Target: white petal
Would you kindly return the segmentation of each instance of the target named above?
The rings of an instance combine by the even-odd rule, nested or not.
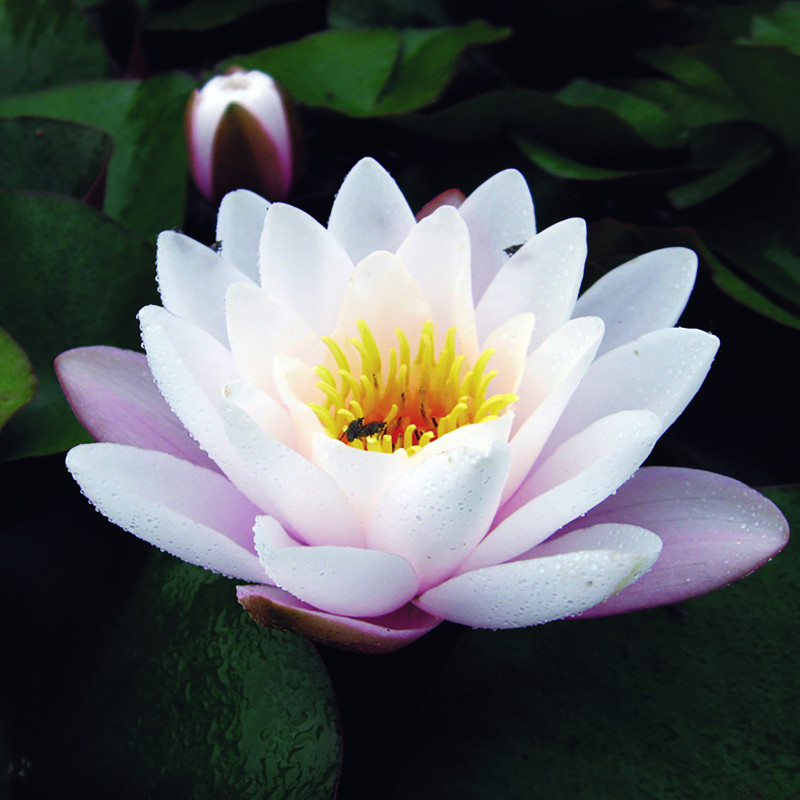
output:
[[[526,370],[526,360],[534,328],[535,321],[532,314],[520,314],[510,319],[491,332],[482,344],[481,350],[492,349],[496,350],[488,364],[489,370],[497,370],[498,374],[492,380],[489,385],[488,395],[512,393],[516,393],[523,375]]]
[[[359,336],[356,321],[362,319],[367,323],[382,353],[388,355],[389,348],[398,346],[394,330],[400,327],[414,348],[420,337],[423,323],[432,316],[431,308],[422,291],[398,257],[386,251],[380,251],[371,254],[359,262],[351,276],[339,314],[337,329],[349,336]]]
[[[103,443],[77,446],[67,455],[67,466],[85,494],[103,514],[116,524],[146,541],[190,563],[240,579],[264,582],[266,576],[254,552],[252,527],[259,512],[228,480],[219,474],[163,453],[114,444]]]
[[[543,541],[565,524],[591,509],[625,482],[647,457],[661,432],[661,427],[657,417],[648,411],[631,411],[620,413],[600,420],[565,443],[546,461],[531,472],[515,494],[502,508],[497,525],[478,546],[460,570],[464,571],[502,562],[516,557]]]
[[[148,305],[139,312],[143,342],[151,371],[160,391],[182,423],[205,451],[224,469],[233,453],[225,435],[219,410],[223,386],[239,377],[230,352],[209,334],[160,307]]]
[[[269,296],[292,309],[305,320],[310,327],[321,335],[330,332],[335,325],[337,313],[353,269],[353,263],[333,236],[322,226],[306,213],[288,205],[278,203],[271,205],[266,215],[260,245],[261,285]]]
[[[412,564],[424,589],[450,575],[472,550],[488,529],[497,509],[510,461],[510,452],[506,442],[496,442],[488,454],[464,448],[452,449],[428,459],[391,485],[378,502],[369,524],[367,542],[372,547],[401,555]]]
[[[227,345],[227,336],[225,320],[225,296],[228,286],[233,282],[249,280],[244,274],[216,252],[184,235],[173,231],[165,231],[158,236],[157,263],[157,278],[163,306],[172,313],[191,322],[212,335],[222,343]]]
[[[284,445],[266,433],[236,403],[236,396],[225,399],[221,408],[227,435],[253,478],[249,485],[257,487],[258,495],[253,499],[261,506],[275,508],[274,515],[298,538],[310,544],[361,545],[364,540],[360,522],[353,512],[335,481],[324,471],[291,448]]]
[[[356,164],[346,177],[334,201],[328,226],[328,230],[342,245],[354,263],[358,263],[370,253],[379,250],[396,251],[415,224],[414,216],[400,189],[385,169],[372,158],[364,158]]]
[[[294,431],[290,416],[284,406],[250,382],[245,380],[239,380],[227,384],[223,389],[224,396],[240,408],[257,424],[260,429],[279,442],[288,447],[295,448],[295,442]]]
[[[268,293],[256,286],[237,282],[229,287],[226,302],[228,335],[233,356],[242,375],[271,395],[277,392],[273,369],[275,355],[284,354],[312,364],[322,363],[326,350],[318,334],[293,310],[270,297]]]
[[[428,591],[415,601],[416,605],[431,614],[474,627],[503,628],[524,627],[578,614],[621,590],[649,569],[657,559],[662,544],[657,536],[641,528],[623,525],[602,525],[575,533],[574,551],[487,567],[460,575]]]
[[[560,328],[528,357],[524,377],[518,389],[520,399],[515,405],[515,417],[522,421],[511,439],[512,465],[503,496],[503,503],[513,495],[541,453],[568,402],[592,362],[603,335],[603,323],[597,318],[588,317],[572,320]]]
[[[451,206],[443,206],[416,224],[396,253],[423,292],[429,303],[437,335],[437,345],[441,345],[448,329],[455,325],[460,350],[470,358],[477,358],[477,340],[471,287],[469,230],[458,210]]]
[[[528,186],[522,175],[516,170],[508,169],[494,175],[474,190],[459,208],[459,212],[469,225],[473,268],[472,285],[475,301],[479,300],[499,268],[508,260],[507,248],[522,245],[536,234],[533,204]]]
[[[401,557],[380,551],[338,546],[300,546],[287,537],[275,520],[268,517],[260,517],[255,526],[255,544],[263,567],[277,585],[303,601],[329,613],[361,617],[374,617],[391,612],[408,602],[417,593],[418,581],[411,566]]]
[[[651,331],[673,326],[677,321],[687,301],[695,280],[697,261],[695,253],[685,248],[673,247],[647,253],[614,269],[591,286],[579,299],[575,307],[574,316],[594,315],[602,318],[606,326],[606,335],[600,351],[600,355]]]
[[[260,239],[269,202],[258,195],[248,190],[241,189],[227,194],[221,201],[217,220],[216,237],[221,244],[221,252],[225,259],[239,269],[250,279],[256,283],[260,280],[258,252]]]
[[[365,451],[348,445],[323,433],[317,433],[312,438],[312,461],[327,472],[338,484],[359,519],[368,519],[376,502],[390,485],[412,468],[405,450],[399,450],[390,455],[382,453]]]
[[[514,420],[513,412],[507,412],[500,417],[462,426],[441,437],[437,438],[410,457],[411,465],[417,465],[436,455],[458,448],[466,448],[487,454],[496,442],[508,442],[509,436]]]
[[[586,230],[584,221],[576,218],[560,222],[536,235],[502,265],[481,298],[476,311],[479,335],[483,336],[510,317],[525,312],[533,313],[537,322],[531,346],[535,347],[571,317],[581,282],[586,255]]]
[[[626,409],[648,409],[660,417],[664,431],[670,426],[699,389],[709,369],[719,344],[717,337],[699,330],[667,328],[652,332],[607,353],[592,364],[563,414],[547,446],[549,452],[597,419]]]

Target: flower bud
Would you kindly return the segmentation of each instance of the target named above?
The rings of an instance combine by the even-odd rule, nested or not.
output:
[[[272,201],[284,200],[288,194],[293,178],[296,155],[295,127],[292,120],[293,106],[272,78],[261,71],[246,71],[234,66],[225,75],[213,77],[202,89],[194,91],[187,105],[185,123],[190,166],[195,183],[202,194],[214,203],[231,190],[242,188],[250,189]]]

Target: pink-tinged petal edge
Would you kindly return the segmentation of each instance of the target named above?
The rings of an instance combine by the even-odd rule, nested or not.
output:
[[[767,562],[785,546],[789,537],[788,523],[776,505],[753,489],[731,478],[699,470],[662,467],[643,468],[614,495],[599,505],[578,522],[582,526],[611,521],[645,526],[663,540],[663,551],[651,571],[616,595],[583,613],[582,618],[599,617],[675,603],[716,590],[749,574]]]
[[[218,467],[201,449],[169,407],[155,384],[144,354],[108,346],[74,348],[61,354],[55,359],[55,370],[67,400],[76,416],[87,431],[96,441],[120,444],[164,452],[208,469],[218,471]]]
[[[394,652],[416,640],[437,626],[442,620],[431,616],[410,604],[387,615],[370,618],[350,618],[323,612],[299,600],[287,592],[277,588],[263,585],[245,585],[237,587],[237,597],[239,602],[257,623],[265,627],[293,632],[334,648],[369,654],[380,654]]]

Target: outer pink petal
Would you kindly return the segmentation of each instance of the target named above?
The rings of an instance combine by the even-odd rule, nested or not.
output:
[[[599,351],[600,355],[653,330],[674,326],[685,306],[694,284],[697,266],[697,258],[694,252],[685,248],[666,248],[642,255],[614,269],[595,283],[578,299],[573,316],[600,316],[606,325],[606,335]]]
[[[461,190],[453,188],[445,191],[436,196],[422,207],[415,217],[418,222],[430,215],[439,208],[445,205],[449,205],[457,208],[461,206],[466,198],[464,194]]]
[[[476,627],[501,628],[524,627],[578,614],[635,580],[654,563],[661,548],[661,541],[646,529],[624,525],[601,525],[571,534],[574,540],[566,552],[486,567],[457,576],[433,588],[414,601],[416,605],[429,613],[451,621]]]
[[[300,545],[288,536],[275,519],[268,517],[259,517],[254,528],[255,544],[262,567],[275,584],[302,600],[326,612],[344,616],[367,617],[378,616],[395,611],[410,601],[418,593],[419,581],[408,561],[397,555],[376,550],[331,545],[313,546]]]
[[[61,354],[55,361],[55,369],[65,395],[77,418],[95,440],[128,445],[165,452],[208,469],[217,470],[216,466],[200,448],[169,407],[155,384],[144,354],[112,347],[99,346],[74,349]]]
[[[480,299],[494,276],[509,257],[505,249],[522,245],[536,234],[533,203],[528,186],[523,176],[516,170],[508,169],[494,175],[472,192],[458,209],[467,223],[470,231],[473,272],[472,277],[473,294],[476,302]]]
[[[396,251],[415,224],[414,216],[401,191],[389,173],[372,158],[364,158],[357,163],[346,177],[335,199],[329,220],[328,229],[342,245],[355,264],[371,253],[378,250]]]
[[[264,626],[293,632],[335,648],[370,654],[377,654],[393,652],[411,643],[438,625],[442,620],[431,616],[410,604],[389,614],[371,618],[353,618],[323,612],[299,600],[290,594],[278,588],[260,585],[237,586],[237,596],[241,605],[247,610],[256,622]]]
[[[101,443],[77,446],[67,454],[67,466],[83,491],[101,513],[114,523],[144,540],[190,563],[237,578],[264,582],[265,575],[254,552],[252,527],[259,511],[223,476],[163,453],[115,444]]]
[[[614,495],[595,508],[581,521],[581,525],[612,521],[641,525],[655,532],[664,542],[662,554],[651,572],[616,596],[586,612],[583,616],[601,616],[678,602],[716,589],[739,579],[761,566],[783,548],[788,540],[789,531],[786,519],[774,504],[754,490],[731,478],[704,471],[661,467],[643,468]]]

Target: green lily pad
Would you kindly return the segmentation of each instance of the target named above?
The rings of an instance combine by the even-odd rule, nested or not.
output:
[[[126,608],[117,622],[97,666],[41,729],[43,735],[30,757],[32,768],[27,782],[37,796],[127,797],[131,800],[184,798],[216,800],[223,797],[328,800],[335,794],[341,745],[335,701],[327,674],[313,646],[299,636],[258,628],[236,602],[234,582],[162,554],[154,554]]]
[[[796,609],[800,599],[800,548],[791,543],[774,561],[736,585],[684,604],[680,610],[659,609],[592,621],[563,621],[516,631],[470,631],[462,636],[422,705],[423,710],[403,757],[402,785],[395,800],[449,797],[480,800],[501,796],[506,800],[616,800],[625,796],[653,800],[683,800],[687,798],[789,798],[800,792],[800,755],[796,748],[800,700],[790,676],[796,675],[796,643],[800,630]],[[800,524],[800,490],[796,487],[770,493],[795,524]]]
[[[331,30],[311,35],[300,40],[231,59],[218,66],[219,71],[231,65],[267,72],[279,81],[297,101],[312,106],[328,108],[355,117],[404,113],[428,105],[437,99],[455,72],[459,59],[467,47],[489,44],[505,39],[509,34],[508,29],[495,27],[481,21],[472,21],[460,27],[422,30],[408,29]]]
[[[13,414],[32,399],[36,390],[36,380],[34,376],[32,367],[24,352],[4,331],[0,328],[0,429]]]
[[[0,321],[25,350],[33,365],[40,386],[35,398],[9,421],[0,440],[0,460],[56,452],[88,439],[71,412],[58,385],[52,365],[55,356],[71,347],[101,344],[138,348],[139,337],[135,314],[141,306],[154,300],[154,249],[95,210],[71,198],[56,195],[0,192],[0,249],[3,253],[3,288],[0,294]]]
[[[0,189],[16,189],[57,192],[82,200],[90,191],[107,165],[112,149],[111,139],[104,131],[65,121],[31,117],[0,119]]]
[[[763,45],[783,47],[797,55],[800,55],[800,3],[789,1],[781,4],[770,13],[762,15],[756,15],[753,19],[751,27],[750,37],[753,42]]]
[[[104,209],[109,215],[145,238],[154,241],[157,234],[162,230],[182,224],[187,185],[183,119],[185,104],[196,83],[188,76],[176,73],[161,75],[141,82],[120,80],[86,82],[0,100],[0,118],[27,115],[65,119],[104,130],[110,134],[115,144],[109,168]]]
[[[86,16],[74,8],[70,0],[4,0],[0,5],[0,96],[30,91],[75,81],[106,77],[109,73],[108,59]]]

